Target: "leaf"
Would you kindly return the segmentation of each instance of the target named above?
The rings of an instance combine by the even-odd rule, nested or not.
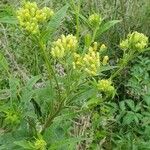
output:
[[[64,18],[65,18],[67,10],[68,10],[69,5],[68,4],[66,5],[59,10],[52,18],[48,24],[47,27],[46,32],[42,36],[45,42],[49,39],[50,39],[54,32],[57,30],[61,23]]]
[[[133,100],[126,100],[126,102],[129,107],[132,111],[135,111],[135,104]]]
[[[127,125],[131,124],[134,120],[135,119],[134,116],[136,114],[132,113],[134,112],[128,111],[126,115],[124,116],[123,120],[123,124],[127,124]]]
[[[101,72],[108,71],[119,67],[115,66],[101,66],[100,70]]]
[[[12,16],[6,16],[1,18],[0,19],[0,23],[13,24],[15,24],[15,26],[18,22],[16,18]]]
[[[70,147],[72,145],[74,145],[78,142],[85,140],[85,139],[78,137],[79,138],[74,138],[64,139],[57,142],[51,144],[50,148],[47,150],[53,150],[58,149],[63,147],[66,148],[69,146]]]
[[[9,85],[11,93],[11,100],[13,100],[17,99],[18,88],[20,84],[18,79],[14,78],[10,78],[9,81]]]
[[[111,20],[113,21],[109,21],[105,23],[100,25],[99,30],[98,29],[96,37],[97,39],[100,35],[108,30],[116,24],[122,21],[118,20]]]
[[[125,102],[123,101],[122,100],[119,104],[121,110],[124,111],[126,110]]]
[[[150,94],[148,95],[144,95],[143,99],[148,106],[150,106]]]
[[[94,107],[100,104],[102,101],[101,99],[93,98],[92,98],[86,102],[83,106],[83,108],[89,108]]]
[[[25,140],[20,140],[22,141],[16,141],[13,143],[24,148],[25,149],[31,150],[34,149],[34,146],[32,145],[33,144]]]
[[[42,77],[40,76],[36,76],[31,78],[23,89],[22,92],[23,90],[22,97],[22,101],[25,102],[29,102],[31,99],[34,93],[33,87],[37,81]]]
[[[2,68],[6,70],[7,72],[9,70],[9,66],[7,61],[2,53],[0,53],[0,70]]]

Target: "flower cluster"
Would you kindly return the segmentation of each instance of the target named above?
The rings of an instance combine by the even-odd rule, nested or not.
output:
[[[145,48],[148,46],[148,37],[141,33],[139,33],[135,31],[135,32],[128,34],[127,39],[123,40],[120,44],[120,47],[124,50],[131,49],[136,50],[140,52]]]
[[[74,57],[73,68],[75,69],[77,68],[87,73],[88,75],[93,76],[97,75],[101,65],[107,65],[109,60],[109,57],[108,56],[104,56],[102,60],[102,61],[101,63],[100,54],[101,49],[102,45],[100,48],[100,51],[98,51],[99,48],[97,42],[94,42],[93,47],[90,46],[87,53],[86,52],[83,56],[76,53],[74,53]],[[107,47],[103,45],[103,46],[106,51]]]
[[[113,85],[112,87],[112,82],[110,80],[102,79],[103,80],[99,80],[97,86],[98,90],[100,91],[108,94],[112,94],[113,93],[115,89]]]
[[[76,50],[78,42],[76,37],[71,34],[70,34],[66,36],[62,35],[61,38],[54,42],[53,42],[51,50],[51,53],[54,58],[62,58],[68,54],[68,53],[73,52]]]
[[[90,24],[94,27],[95,27],[100,24],[102,20],[100,15],[96,13],[95,13],[91,15],[90,15],[88,19]]]
[[[100,48],[100,54],[102,54],[106,52],[107,48],[105,44],[102,44]]]
[[[45,150],[46,148],[47,143],[41,138],[40,139],[36,139],[35,144],[34,142],[35,148],[35,149],[40,150]]]
[[[107,65],[109,60],[109,57],[108,56],[104,56],[102,63],[103,65]]]
[[[100,65],[100,59],[99,52],[97,52],[97,44],[95,41],[94,46],[95,47],[90,47],[87,54],[85,54],[85,56],[83,58],[83,65],[85,69],[83,70],[86,72],[90,75],[97,75]]]
[[[76,53],[74,55],[74,60],[73,64],[74,68],[80,68],[88,74],[91,75],[97,75],[100,65],[100,59],[99,52],[97,52],[97,43],[95,42],[93,47],[91,47],[89,48],[87,53],[83,56],[80,55]]]
[[[17,16],[19,23],[23,29],[24,28],[27,31],[33,34],[35,34],[39,32],[39,23],[41,23],[47,20],[52,17],[54,13],[50,8],[46,7],[45,7],[41,9],[40,10],[35,2],[31,3],[32,2],[27,2],[23,5],[24,6],[17,11]]]
[[[6,112],[6,116],[5,120],[9,125],[9,123],[12,124],[19,124],[20,122],[20,117],[16,112],[9,110],[11,111]]]

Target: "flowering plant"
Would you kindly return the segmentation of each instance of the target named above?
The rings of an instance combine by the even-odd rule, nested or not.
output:
[[[56,13],[51,9],[47,7],[39,8],[35,2],[25,2],[23,6],[16,13],[19,26],[23,33],[28,33],[26,36],[36,48],[39,55],[38,56],[43,59],[46,68],[44,81],[43,80],[41,75],[32,78],[26,84],[20,84],[20,80],[10,80],[10,85],[13,89],[13,93],[10,89],[10,97],[11,101],[9,104],[13,107],[9,108],[7,104],[4,109],[0,110],[3,115],[4,124],[3,122],[4,133],[7,131],[13,133],[19,132],[24,136],[14,141],[13,149],[20,147],[20,146],[26,149],[35,149],[39,150],[52,149],[56,149],[57,143],[53,137],[54,125],[57,126],[63,121],[63,117],[87,112],[90,113],[98,107],[103,106],[100,110],[107,114],[105,107],[105,103],[109,102],[115,97],[117,90],[115,83],[113,81],[134,57],[145,51],[148,46],[148,38],[142,33],[135,32],[128,34],[127,39],[122,40],[119,47],[123,50],[123,56],[117,65],[115,66],[110,65],[108,52],[109,48],[102,43],[97,38],[97,34],[102,32],[114,25],[114,22],[107,27],[100,15],[95,13],[86,18],[90,32],[85,37],[85,42],[81,43],[82,39],[79,35],[79,28],[77,28],[76,34],[63,34],[51,43],[51,38],[55,28],[54,23],[56,21],[56,28],[60,22],[61,24],[62,14],[65,16],[68,6],[64,6],[60,11]],[[44,82],[44,86],[39,88],[36,84],[41,80]],[[71,143],[76,143],[83,140],[82,138],[76,138],[76,140]],[[76,12],[77,17],[77,25],[79,20],[78,12]],[[109,75],[105,72],[109,71]]]

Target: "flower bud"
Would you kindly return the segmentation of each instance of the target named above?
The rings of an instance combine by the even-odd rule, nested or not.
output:
[[[91,26],[95,27],[99,25],[100,25],[102,20],[100,15],[95,13],[95,14],[90,15],[88,21],[89,19],[89,23],[91,24]]]

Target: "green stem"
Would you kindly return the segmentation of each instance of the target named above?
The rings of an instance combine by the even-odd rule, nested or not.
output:
[[[92,43],[95,41],[96,36],[99,26],[97,26],[93,32]]]
[[[45,123],[41,132],[41,134],[43,134],[47,128],[51,125],[53,120],[60,112],[62,110],[63,104],[64,101],[62,100],[54,114],[52,115],[49,114],[48,118]]]
[[[113,73],[115,74],[112,74],[110,78],[111,80],[117,76],[127,65],[130,61],[139,55],[139,53],[135,54],[134,55],[134,51],[132,52],[131,50],[131,53],[126,54],[124,53],[123,59],[121,60],[123,60],[121,64],[120,62],[119,69],[118,70]],[[126,55],[126,56],[125,57],[125,55]],[[129,57],[126,57],[127,56]]]
[[[51,78],[52,80],[52,74],[56,83],[57,88],[59,97],[59,100],[61,100],[61,96],[60,89],[57,78],[52,66],[51,65],[49,61],[48,57],[46,53],[46,48],[42,42],[41,40],[39,43],[39,44],[43,54],[47,68],[49,76],[49,78],[52,85]]]
[[[58,92],[58,101],[60,102],[58,108],[54,113],[52,116],[50,112],[47,119],[48,120],[46,120],[42,130],[41,133],[43,134],[45,132],[46,128],[47,128],[51,125],[54,118],[58,115],[62,108],[63,104],[64,101],[60,99],[62,99],[61,96],[61,90],[59,86],[57,78],[52,66],[51,65],[49,61],[48,55],[46,53],[46,48],[42,41],[39,41],[39,45],[44,57],[46,66],[48,71],[50,82],[51,86],[52,84],[52,80],[51,82],[52,76],[53,76],[56,83],[57,88]]]

